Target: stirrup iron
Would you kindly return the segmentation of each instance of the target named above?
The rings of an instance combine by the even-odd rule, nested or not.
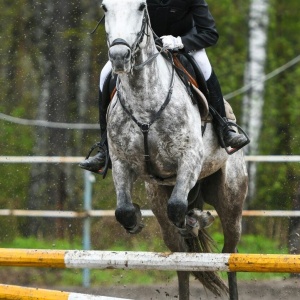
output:
[[[219,142],[229,155],[230,155],[236,152],[246,145],[250,143],[250,140],[247,134],[246,133],[240,126],[233,122],[226,120],[225,121],[218,112],[210,105],[209,106],[209,110],[215,120],[219,123],[222,128],[222,131],[218,130],[217,134],[218,136]],[[238,132],[240,132],[246,137],[246,141],[241,145],[239,147],[228,149],[228,148],[225,144],[223,137],[223,129],[230,126],[232,126],[238,128]]]
[[[105,131],[101,138],[101,141],[94,144],[89,151],[85,159],[88,159],[93,151],[98,148],[103,150],[102,151],[105,153],[105,163],[104,167],[96,172],[90,171],[92,172],[103,176],[103,180],[106,177],[108,169],[110,166],[111,165],[110,160],[109,152],[107,144],[107,136],[106,131]]]

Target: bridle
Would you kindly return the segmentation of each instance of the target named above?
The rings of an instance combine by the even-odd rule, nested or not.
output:
[[[129,48],[131,55],[131,62],[132,70],[140,70],[147,64],[152,62],[160,54],[167,51],[167,47],[160,47],[160,48],[159,52],[152,55],[145,61],[142,63],[138,65],[135,64],[135,58],[140,49],[140,44],[142,43],[145,36],[150,37],[149,32],[150,29],[154,37],[155,41],[160,41],[160,38],[158,37],[150,26],[149,17],[146,9],[145,9],[141,28],[137,35],[136,39],[132,45],[131,47],[124,39],[119,38],[115,39],[112,43],[109,43],[108,36],[106,32],[106,36],[108,43],[108,47],[109,49],[114,46],[119,45],[123,45]],[[173,63],[172,57],[169,62]],[[102,21],[100,19],[99,23]]]
[[[148,31],[150,26],[149,23],[149,18],[146,10],[145,8],[144,13],[141,29],[140,30],[137,34],[137,36],[134,42],[131,46],[123,39],[122,38],[118,38],[112,41],[112,43],[109,43],[108,35],[106,32],[106,36],[108,43],[108,47],[109,49],[114,46],[119,45],[123,45],[129,48],[131,56],[131,64],[134,69],[135,58],[140,49],[140,45],[143,41],[146,35],[148,39],[149,37],[149,33]],[[146,32],[147,29],[147,34]]]

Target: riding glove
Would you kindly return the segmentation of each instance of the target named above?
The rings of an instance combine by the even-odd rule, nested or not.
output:
[[[164,47],[171,50],[177,49],[181,49],[185,46],[183,44],[180,36],[176,37],[175,37],[171,35],[166,35],[168,36],[161,36],[162,42]]]

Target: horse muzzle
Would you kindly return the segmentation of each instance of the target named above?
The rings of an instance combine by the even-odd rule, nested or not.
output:
[[[124,40],[120,39],[117,39],[113,41],[113,42],[110,46],[108,53],[109,60],[111,61],[114,73],[127,73],[131,71],[131,62],[132,52],[130,46]]]

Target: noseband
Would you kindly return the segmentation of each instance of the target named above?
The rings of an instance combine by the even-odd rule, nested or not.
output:
[[[140,31],[137,33],[137,37],[131,47],[124,39],[120,38],[115,39],[111,44],[108,42],[108,45],[109,49],[114,46],[119,45],[123,45],[129,48],[131,52],[131,61],[133,67],[136,54],[140,49],[140,45],[143,41],[145,34],[148,38],[150,34],[146,33],[146,26],[148,32],[149,24],[148,15],[145,9]],[[109,41],[108,38],[108,35],[106,40]]]

